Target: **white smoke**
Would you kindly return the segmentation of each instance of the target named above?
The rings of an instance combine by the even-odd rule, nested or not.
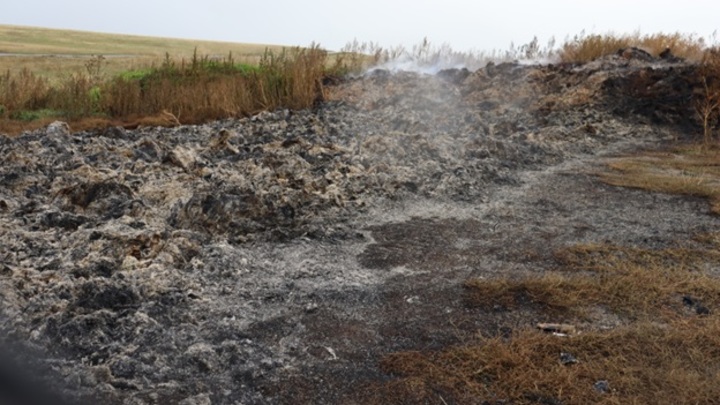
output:
[[[453,50],[449,44],[444,44],[438,47],[434,46],[425,38],[422,43],[414,46],[409,50],[402,47],[397,47],[383,54],[378,64],[369,70],[385,69],[392,72],[403,71],[407,71],[428,74],[435,74],[444,69],[458,68],[466,68],[472,70],[476,69],[485,65],[487,61],[483,54],[474,52],[458,52]]]
[[[386,70],[394,73],[403,71],[408,72],[413,72],[432,75],[437,74],[440,70],[455,68],[463,68],[467,67],[465,63],[459,63],[447,60],[441,60],[431,64],[424,63],[410,57],[401,57],[403,58],[394,59],[373,67],[368,70],[369,74],[377,70]]]
[[[527,65],[551,64],[557,62],[557,52],[554,47],[554,40],[550,41],[546,47],[539,46],[537,37],[527,44],[517,47],[511,44],[510,49],[503,51],[494,50],[490,52],[480,51],[469,51],[461,52],[453,50],[449,44],[433,45],[426,38],[420,44],[408,49],[402,46],[386,49],[372,43],[351,43],[346,46],[345,52],[356,52],[371,55],[375,62],[367,69],[368,73],[378,70],[386,70],[392,72],[407,71],[433,75],[444,69],[459,69],[464,68],[473,71],[485,66],[490,62],[496,63],[511,62]]]

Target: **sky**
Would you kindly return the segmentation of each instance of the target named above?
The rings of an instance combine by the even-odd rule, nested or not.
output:
[[[530,42],[536,36],[543,45],[553,36],[560,42],[579,33],[632,33],[638,31],[645,34],[661,32],[695,34],[709,39],[720,26],[720,0],[653,0],[605,0],[601,1],[567,0],[528,1],[514,0],[479,1],[461,0],[354,0],[270,0],[237,1],[223,0],[124,0],[120,1],[88,0],[3,0],[0,24],[5,24],[192,39],[301,46],[317,43],[330,50],[339,50],[350,41],[373,42],[385,47],[418,45],[425,37],[434,45],[448,44],[456,51],[478,51],[507,50],[512,42],[517,46]]]

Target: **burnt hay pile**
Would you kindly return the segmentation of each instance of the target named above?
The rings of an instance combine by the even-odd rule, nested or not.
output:
[[[626,60],[616,56],[582,66],[525,66],[505,64],[470,72],[444,72],[436,76],[378,71],[327,88],[330,101],[314,110],[265,112],[250,118],[226,120],[204,125],[161,128],[120,129],[74,133],[61,123],[13,138],[0,135],[0,325],[4,336],[13,336],[41,353],[59,377],[54,380],[73,396],[128,403],[264,403],[273,401],[273,393],[263,392],[259,381],[273,378],[275,371],[314,360],[293,353],[305,341],[272,346],[259,339],[258,322],[271,320],[280,311],[313,311],[312,295],[321,288],[370,285],[384,277],[362,267],[348,250],[333,251],[329,246],[365,243],[363,229],[384,207],[410,200],[471,203],[485,200],[493,188],[519,185],[518,172],[543,168],[575,155],[592,154],[617,141],[663,139],[675,128],[691,126],[692,66],[679,63]],[[315,267],[297,264],[312,255],[328,254]],[[348,281],[343,275],[346,267],[364,276]],[[298,301],[291,303],[278,297],[292,296],[299,288]],[[304,277],[312,280],[299,286],[288,280]]]

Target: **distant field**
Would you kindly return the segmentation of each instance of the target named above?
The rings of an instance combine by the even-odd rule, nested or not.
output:
[[[86,62],[94,55],[102,55],[106,57],[105,73],[112,74],[130,69],[143,67],[162,60],[167,53],[175,59],[190,58],[196,48],[199,55],[227,56],[231,51],[235,60],[239,62],[254,62],[268,48],[276,52],[283,47],[279,45],[253,44],[151,37],[100,33],[81,31],[0,25],[0,72],[16,73],[26,67],[35,73],[55,78],[61,77],[76,71],[83,71]]]

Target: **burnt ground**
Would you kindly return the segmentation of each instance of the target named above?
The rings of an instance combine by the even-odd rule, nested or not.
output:
[[[554,268],[553,253],[563,247],[579,243],[595,242],[653,248],[664,247],[716,229],[720,221],[709,214],[707,201],[610,187],[599,182],[595,176],[582,172],[588,169],[588,159],[581,159],[535,174],[519,189],[499,189],[492,200],[500,204],[480,204],[461,214],[441,210],[421,216],[399,214],[395,221],[369,227],[372,241],[357,258],[364,267],[393,274],[371,294],[363,290],[356,299],[353,294],[323,299],[325,310],[290,318],[307,329],[303,334],[318,345],[314,354],[327,361],[302,372],[301,378],[290,372],[288,379],[274,384],[285,404],[301,398],[309,403],[317,402],[317,386],[323,386],[322,398],[332,403],[363,403],[364,390],[373,390],[370,381],[388,379],[376,370],[377,359],[388,352],[411,350],[435,350],[469,341],[478,333],[485,336],[510,335],[514,331],[531,327],[540,322],[562,322],[566,319],[547,319],[547,313],[529,303],[521,308],[496,307],[494,311],[469,307],[464,297],[464,281],[472,278],[517,277]],[[598,330],[619,326],[621,319],[600,311],[580,326],[583,330]],[[338,360],[327,353],[326,347],[335,349]],[[348,298],[358,303],[350,307],[346,305]]]
[[[73,401],[133,404],[371,403],[376,387],[392,378],[377,367],[383,355],[402,350],[431,350],[462,343],[476,335],[505,335],[548,319],[530,303],[520,308],[475,308],[464,299],[464,282],[470,278],[518,277],[554,268],[554,251],[578,243],[600,242],[657,248],[719,229],[720,220],[710,214],[705,200],[610,187],[596,178],[606,157],[658,147],[696,133],[692,109],[694,67],[690,64],[632,60],[613,56],[581,66],[490,66],[475,72],[429,76],[379,71],[329,87],[330,101],[312,111],[281,111],[200,126],[72,133],[61,124],[0,141],[0,289],[2,334],[30,354],[19,358],[49,372],[43,384],[53,386]],[[579,328],[611,328],[623,321],[601,311]]]

